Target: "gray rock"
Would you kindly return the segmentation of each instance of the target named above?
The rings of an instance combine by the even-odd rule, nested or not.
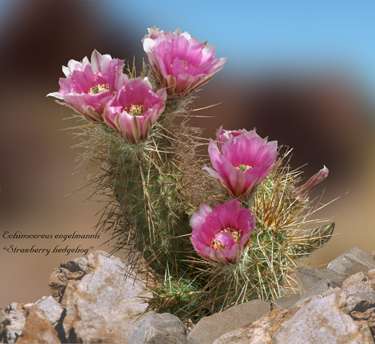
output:
[[[340,286],[346,277],[346,276],[324,268],[322,269],[315,268],[309,267],[299,267],[296,272],[297,278],[303,290],[310,290],[317,282],[323,281],[330,287],[335,287]]]
[[[330,289],[336,287],[340,286],[346,276],[327,269],[320,269],[309,267],[299,267],[296,272],[296,277],[299,284],[300,289],[301,299],[324,293]]]
[[[55,329],[55,325],[60,318],[63,311],[62,307],[51,297],[45,297],[32,304],[32,303],[23,305],[15,303],[10,304],[5,310],[1,312],[0,321],[0,343],[15,344],[60,344],[61,342]]]
[[[45,318],[44,313],[35,305],[27,308],[26,315],[26,321],[24,327],[22,331],[22,335],[17,340],[16,344],[62,344],[59,338],[56,330],[49,320]]]
[[[62,296],[61,303],[66,310],[66,315],[63,321],[63,327],[67,341],[82,340],[83,344],[97,344],[99,338],[102,343],[111,344],[127,344],[129,334],[133,331],[135,322],[146,310],[148,306],[146,299],[152,296],[143,282],[131,276],[127,265],[118,258],[101,251],[96,251],[64,265],[63,268],[67,270],[66,275],[67,282]]]
[[[275,310],[252,324],[249,327],[235,330],[226,334],[215,340],[213,344],[300,344],[310,344],[374,344],[369,326],[364,322],[358,322],[342,311],[339,296],[336,292],[333,292],[325,297],[315,296],[300,306],[290,310]]]
[[[289,308],[293,306],[301,299],[301,295],[299,294],[292,294],[290,295],[284,296],[274,301],[273,302],[272,304],[280,308]]]
[[[119,259],[104,252],[97,251],[63,264],[55,270],[49,281],[53,296],[44,297],[34,303],[22,305],[14,303],[8,306],[5,310],[0,312],[0,343],[16,344],[52,344],[69,343],[96,344],[100,343],[113,344],[127,344],[129,335],[134,329],[134,325],[137,320],[146,310],[148,306],[146,299],[152,296],[143,282],[131,276],[128,266]]]
[[[375,262],[372,256],[361,250],[354,248],[331,262],[327,269],[299,268],[296,276],[302,288],[301,294],[287,296],[274,302],[278,307],[269,312],[270,304],[257,300],[233,307],[223,312],[201,319],[187,337],[186,329],[180,320],[171,314],[144,313],[148,306],[146,299],[152,296],[142,281],[134,277],[126,277],[130,272],[128,266],[119,259],[102,252],[94,252],[61,265],[51,277],[50,284],[54,297],[44,297],[35,303],[23,305],[13,303],[0,313],[0,341],[9,344],[52,344],[69,343],[96,344],[100,343],[115,344],[262,344],[270,343],[275,344],[313,344],[317,343],[366,344],[374,343],[372,333],[375,333]],[[344,279],[347,274],[352,275]]]
[[[241,328],[225,334],[215,340],[212,344],[272,344],[272,333],[270,330],[272,326],[273,321],[280,320],[284,314],[288,314],[286,310],[277,310],[279,311],[274,311],[256,321],[248,327]]]
[[[302,337],[305,344],[318,344],[322,343],[329,344],[345,343],[358,344],[373,343],[371,332],[368,327],[355,322],[352,318],[341,310],[337,294],[333,293],[325,297],[316,296],[295,312],[289,319],[282,323],[280,327],[273,337],[275,344],[283,343],[294,344],[300,344]]]
[[[345,299],[345,307],[347,312],[351,312],[360,302],[365,302],[369,304],[375,304],[375,293],[373,288],[373,284],[375,280],[369,279],[369,275],[362,272],[360,272],[351,276],[344,281],[342,286],[342,290],[341,297]]]
[[[56,325],[56,324],[59,320],[60,319],[63,312],[63,309],[61,305],[51,296],[47,297],[43,297],[36,302],[35,304],[38,309],[42,312],[44,316],[52,325]]]
[[[149,312],[138,321],[135,324],[135,328],[129,338],[128,342],[132,344],[187,344],[186,330],[185,327],[179,318],[169,313],[159,314],[153,312]]]
[[[300,290],[299,294],[297,294],[283,297],[273,302],[275,305],[282,308],[289,308],[310,297],[328,292],[330,288],[340,287],[347,276],[352,273],[359,271],[367,272],[375,263],[373,256],[357,248],[353,248],[331,262],[327,268],[299,267],[296,271],[296,278],[298,282]]]
[[[336,258],[328,264],[327,269],[335,272],[339,274],[348,276],[354,274],[358,272],[367,272],[368,270],[375,269],[375,261],[372,255],[356,247],[355,247]]]
[[[87,257],[84,256],[60,265],[60,267],[54,270],[50,277],[49,281],[49,285],[51,289],[51,293],[54,298],[60,303],[64,293],[69,281],[76,281],[82,279],[85,274],[91,271],[91,267],[88,264]]]
[[[216,340],[214,344],[298,344],[302,343],[307,344],[374,344],[373,333],[375,333],[375,269],[366,274],[361,272],[351,276],[343,281],[342,286],[330,289],[321,295],[317,295],[300,301],[293,307],[289,309],[275,309],[250,325],[225,334]]]
[[[26,320],[25,311],[22,305],[17,303],[12,303],[6,307],[3,313],[3,330],[2,337],[4,338],[4,342],[8,344],[14,344],[21,335],[23,331],[25,324]]]
[[[6,326],[7,326],[9,322],[7,319],[6,313],[5,313],[3,309],[0,309],[0,343],[1,343],[5,340],[6,330]]]
[[[188,337],[191,343],[204,344],[212,344],[213,341],[225,333],[247,325],[258,319],[270,310],[270,305],[264,301],[258,300],[254,300],[249,302],[232,307],[222,312],[214,314],[210,316],[202,318],[191,331]]]

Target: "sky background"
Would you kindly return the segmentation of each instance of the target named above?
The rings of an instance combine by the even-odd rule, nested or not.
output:
[[[375,89],[375,2],[370,0],[354,1],[324,0],[306,1],[289,0],[283,1],[233,1],[191,0],[187,2],[168,0],[149,1],[145,0],[130,1],[118,0],[79,0],[98,11],[116,27],[128,26],[130,21],[134,31],[141,39],[147,26],[155,25],[167,30],[172,30],[177,27],[190,32],[199,39],[206,39],[215,46],[219,55],[228,57],[227,69],[231,72],[241,72],[241,68],[260,70],[268,70],[276,65],[286,65],[296,68],[307,68],[311,66],[322,65],[326,67],[342,69],[358,77],[371,88]],[[12,8],[21,8],[20,4],[26,0],[0,0],[0,20],[3,24],[12,19]]]
[[[156,1],[130,1],[113,0],[101,2],[103,14],[113,17],[114,25],[121,25],[124,21],[124,17],[131,20],[140,37],[144,34],[144,28],[152,24],[170,30],[177,27],[190,32],[197,37],[206,39],[216,46],[218,54],[229,58],[226,68],[240,72],[242,66],[266,69],[275,64],[286,63],[293,66],[299,65],[304,66],[320,64],[330,65],[334,68],[344,68],[356,74],[375,88],[375,2],[367,0],[357,1],[320,0],[310,1],[206,1],[192,0],[185,2],[168,0]]]

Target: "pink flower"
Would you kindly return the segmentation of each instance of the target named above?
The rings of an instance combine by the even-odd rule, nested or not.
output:
[[[154,123],[158,120],[165,107],[166,97],[165,89],[161,89],[156,92],[152,91],[152,86],[147,78],[144,79],[138,78],[127,81],[124,86],[120,89],[116,95],[107,105],[103,114],[103,118],[106,124],[116,130],[131,143],[137,143],[147,137],[150,129]]]
[[[94,49],[91,56],[91,61],[86,57],[81,61],[70,60],[67,67],[63,66],[62,70],[66,78],[59,78],[60,91],[48,94],[50,96],[57,98],[62,104],[70,107],[87,118],[93,121],[102,121],[102,113],[106,104],[112,97],[117,90],[123,85],[127,78],[123,72],[124,62],[118,59],[114,59],[108,54],[103,55]]]
[[[232,130],[226,130],[221,127],[220,127],[217,132],[216,137],[217,135],[217,140],[219,144],[222,144],[230,139],[231,139],[242,134],[244,134],[248,131],[244,129]]]
[[[237,200],[231,200],[217,206],[213,209],[206,205],[201,205],[200,209],[191,217],[190,224],[192,228],[192,235],[191,239],[194,250],[201,256],[216,261],[225,263],[236,262],[240,257],[242,252],[250,237],[251,233],[255,226],[255,219],[249,209],[241,207],[241,203]]]
[[[212,176],[218,179],[229,191],[234,196],[239,196],[251,191],[257,185],[267,176],[277,158],[277,141],[268,142],[257,134],[255,130],[249,131],[245,130],[227,131],[219,129],[217,136],[217,141],[210,141],[208,150],[211,162],[213,168],[205,167],[204,169]]]
[[[147,54],[150,63],[163,85],[167,87],[168,93],[182,95],[188,93],[207,82],[216,73],[222,68],[225,62],[224,58],[216,58],[214,49],[205,43],[201,43],[191,37],[189,33],[176,31],[174,32],[164,32],[156,28],[150,28],[143,40],[143,44],[144,50]]]
[[[295,191],[297,195],[301,197],[305,195],[316,186],[322,182],[328,177],[329,173],[329,169],[325,166],[322,166],[324,167],[317,172],[317,173],[312,176],[302,185],[298,187]]]

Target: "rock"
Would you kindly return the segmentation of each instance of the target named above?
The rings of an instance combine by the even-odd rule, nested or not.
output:
[[[44,316],[49,322],[55,326],[61,317],[63,310],[62,306],[51,296],[47,297],[44,297],[39,300],[35,303],[36,307],[42,312]]]
[[[351,344],[374,344],[375,328],[375,264],[372,256],[358,249],[354,248],[331,262],[327,269],[299,268],[296,275],[301,287],[301,294],[290,295],[275,301],[276,308],[269,312],[270,304],[257,300],[230,308],[225,311],[201,319],[187,337],[185,327],[178,318],[170,314],[145,313],[148,306],[146,300],[152,296],[143,281],[131,276],[129,267],[119,259],[104,252],[94,252],[64,264],[54,271],[50,279],[50,285],[53,296],[44,297],[34,303],[24,305],[13,303],[0,312],[0,343],[13,344],[54,344],[69,343],[92,344],[159,344],[242,344],[300,344],[330,343]],[[354,271],[349,277],[343,277]]]
[[[63,264],[53,272],[49,283],[53,296],[44,297],[34,303],[22,305],[14,303],[8,306],[5,310],[0,312],[0,343],[13,344],[39,344],[74,343],[91,344],[95,343],[118,344],[116,343],[127,344],[129,334],[134,331],[135,322],[146,310],[148,306],[146,299],[152,296],[146,287],[145,283],[131,276],[129,267],[119,259],[104,252],[97,251]],[[165,326],[172,323],[167,321],[167,315],[163,315]],[[183,334],[185,330],[181,323],[182,329]],[[171,315],[175,321],[179,320]],[[170,334],[173,328],[169,328]]]
[[[85,257],[81,257],[63,264],[52,273],[50,277],[49,284],[51,291],[52,296],[59,302],[60,302],[64,294],[67,285],[70,280],[78,280],[82,278],[89,270]]]
[[[128,342],[132,344],[187,344],[186,329],[180,319],[173,315],[168,313],[158,314],[153,312],[149,312],[138,321],[135,324],[134,328],[135,328],[129,338]]]
[[[275,310],[246,327],[235,330],[224,335],[214,341],[213,344],[273,344],[272,339],[272,331],[271,331],[273,323],[280,323],[285,315],[289,311],[280,309],[282,310]]]
[[[347,276],[346,274],[336,272],[331,269],[325,268],[299,267],[296,272],[296,278],[298,282],[300,290],[299,294],[288,295],[275,301],[274,304],[282,308],[289,308],[304,299],[315,295],[323,294],[331,288],[340,287]],[[331,262],[334,269],[341,271],[354,268],[353,263],[353,259],[349,260],[346,258],[340,262],[346,266],[346,268],[338,268],[338,263]],[[371,255],[366,255],[368,254],[355,248],[345,254],[360,256],[364,263],[365,256],[373,258]],[[367,271],[366,265],[361,265],[361,269]],[[366,261],[368,265],[371,266],[370,262]]]
[[[290,294],[292,295],[287,295],[280,298],[272,302],[273,306],[276,306],[280,308],[289,308],[293,306],[301,299],[301,295],[299,294]]]
[[[12,303],[8,305],[2,313],[2,328],[3,326],[2,332],[0,335],[1,340],[8,344],[14,344],[21,335],[24,327],[26,319],[25,315],[25,311],[21,304],[16,303]]]
[[[338,295],[333,293],[325,297],[314,297],[308,302],[297,310],[290,318],[282,322],[278,330],[273,337],[274,343],[300,344],[303,337],[305,343],[324,343],[328,344],[332,343],[359,343],[357,344],[373,343],[371,333],[368,326],[357,323],[348,315],[342,312],[338,299]]]
[[[296,272],[296,277],[299,285],[300,291],[300,299],[302,299],[316,295],[321,294],[325,292],[330,288],[336,287],[341,285],[346,276],[324,268],[320,269],[308,267],[299,267]]]
[[[6,314],[3,309],[0,309],[0,343],[4,342],[5,341],[6,331],[6,326],[10,323],[8,322]]]
[[[218,313],[202,318],[191,331],[188,337],[192,343],[203,344],[212,344],[212,342],[223,334],[230,331],[247,325],[256,320],[265,314],[270,310],[270,305],[264,301],[258,300],[254,300],[249,302],[232,307],[222,312]]]
[[[62,323],[62,327],[67,341],[81,340],[85,344],[98,343],[98,339],[107,344],[128,343],[127,338],[132,331],[136,320],[149,307],[144,298],[152,296],[143,282],[127,275],[130,271],[121,260],[104,252],[98,251],[63,265],[58,273],[64,275],[61,281],[67,281],[60,301],[65,310],[65,316]]]
[[[310,291],[318,283],[323,282],[329,287],[336,287],[341,285],[344,280],[346,276],[324,268],[322,269],[315,268],[309,267],[299,267],[296,272],[296,276],[299,282],[303,292]]]
[[[344,281],[342,287],[342,296],[345,300],[345,307],[347,312],[351,312],[355,308],[358,303],[365,302],[371,304],[375,303],[375,293],[373,288],[374,278],[373,280],[369,278],[368,274],[364,274],[363,272],[360,272],[351,276]]]
[[[343,281],[341,288],[333,288],[329,289],[321,295],[312,296],[299,302],[293,307],[289,309],[275,309],[250,325],[225,334],[216,340],[214,344],[289,344],[316,344],[320,343],[331,344],[374,344],[373,334],[375,330],[375,270],[366,273],[361,272],[351,276]]]
[[[327,269],[335,272],[339,274],[348,276],[354,274],[358,272],[367,272],[368,270],[375,269],[375,261],[372,255],[356,247],[355,247],[336,258],[328,264]]]
[[[49,320],[45,318],[43,313],[36,305],[28,309],[27,313],[26,322],[21,335],[15,344],[60,344],[61,342],[59,339],[56,331]]]
[[[356,305],[356,307],[350,312],[350,316],[355,320],[362,321],[366,321],[368,325],[369,326],[373,336],[375,339],[375,304],[371,304],[365,301],[363,301]]]

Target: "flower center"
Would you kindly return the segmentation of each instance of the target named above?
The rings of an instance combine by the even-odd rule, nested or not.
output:
[[[138,116],[143,114],[144,110],[144,106],[140,104],[134,104],[132,105],[125,110],[130,114],[134,116]]]
[[[89,93],[94,95],[97,94],[108,91],[110,88],[108,84],[97,84],[89,89]]]
[[[238,243],[240,239],[240,235],[239,231],[233,228],[229,227],[227,227],[216,234],[213,240],[212,239],[211,247],[216,250],[221,250],[229,246],[234,243]]]
[[[235,242],[239,242],[240,238],[240,233],[236,230],[232,230],[234,229],[230,230],[230,233],[232,237]]]
[[[170,68],[174,68],[181,69],[185,71],[188,71],[190,64],[188,60],[181,58],[177,58],[171,63],[170,64]]]
[[[252,166],[251,165],[241,164],[236,167],[236,168],[242,172],[246,172],[248,170],[252,168]]]
[[[188,69],[189,65],[187,61],[186,60],[182,60],[182,66],[186,71]]]
[[[224,249],[225,247],[225,246],[219,239],[215,239],[213,240],[211,245],[213,249],[217,250]]]

